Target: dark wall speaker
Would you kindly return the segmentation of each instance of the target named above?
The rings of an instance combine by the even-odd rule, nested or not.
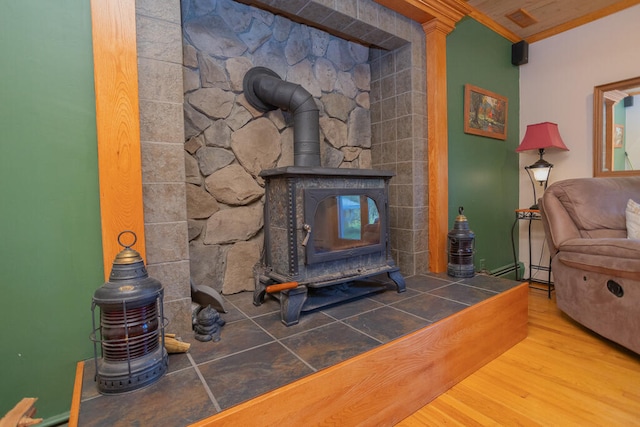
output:
[[[511,61],[513,65],[518,66],[523,65],[528,63],[528,58],[529,54],[528,50],[529,46],[525,40],[512,44],[512,57]]]
[[[634,104],[634,97],[632,96],[627,96],[626,98],[625,96],[623,103],[624,101],[624,107],[632,107]]]

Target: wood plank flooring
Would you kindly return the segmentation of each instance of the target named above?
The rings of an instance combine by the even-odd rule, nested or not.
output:
[[[527,338],[397,425],[401,427],[434,426],[446,425],[457,426],[503,425],[516,426],[640,426],[640,356],[602,338],[576,323],[557,309],[554,295],[550,301],[545,291],[530,289],[529,294],[529,333]]]

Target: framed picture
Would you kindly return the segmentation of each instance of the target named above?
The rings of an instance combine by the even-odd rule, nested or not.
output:
[[[505,140],[507,135],[507,124],[508,102],[507,98],[497,94],[466,83],[465,87],[464,104],[464,132],[470,134]]]
[[[614,134],[614,148],[622,148],[623,146],[624,134],[624,125],[616,124],[615,123]]]

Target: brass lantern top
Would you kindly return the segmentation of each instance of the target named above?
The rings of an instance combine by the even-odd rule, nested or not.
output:
[[[118,243],[125,248],[121,252],[117,254],[114,260],[108,281],[94,293],[94,302],[99,305],[112,303],[124,300],[133,301],[131,300],[139,301],[142,305],[148,300],[154,300],[157,296],[163,292],[162,284],[157,280],[149,276],[142,258],[140,254],[131,248],[137,241],[137,236],[131,231],[127,230],[122,232],[118,235]],[[122,236],[128,232],[134,236],[133,242],[129,245],[123,244],[121,240]]]

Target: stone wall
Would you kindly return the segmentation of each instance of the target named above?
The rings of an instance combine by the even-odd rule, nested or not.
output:
[[[333,36],[326,32],[256,8],[228,0],[220,0],[205,7],[192,4],[183,8],[185,109],[187,204],[189,227],[191,274],[196,283],[208,285],[226,294],[254,289],[253,266],[260,261],[263,247],[262,239],[264,182],[258,175],[264,169],[293,165],[293,130],[291,113],[278,109],[264,114],[256,110],[247,102],[243,93],[243,76],[253,66],[263,66],[276,72],[283,80],[299,84],[313,96],[320,111],[321,162],[323,167],[371,168],[370,69],[368,47]]]
[[[398,174],[391,181],[390,201],[392,254],[405,276],[427,271],[426,123],[425,52],[424,34],[420,25],[369,0],[241,0],[251,6],[251,16],[259,28],[251,39],[241,40],[242,31],[232,31],[248,48],[236,57],[199,54],[191,42],[183,49],[182,19],[191,21],[190,11],[203,11],[213,23],[222,20],[232,29],[239,23],[223,18],[230,12],[246,6],[226,0],[136,0],[143,186],[147,263],[150,274],[161,280],[165,288],[165,312],[171,323],[171,329],[190,328],[190,260],[197,256],[195,245],[217,247],[202,259],[225,260],[208,274],[221,287],[225,272],[245,277],[246,265],[229,265],[227,255],[231,248],[242,253],[229,259],[254,258],[263,238],[255,225],[248,225],[245,237],[234,243],[222,244],[217,239],[230,240],[229,236],[201,234],[207,221],[203,217],[213,210],[245,213],[251,219],[262,196],[262,188],[253,168],[242,164],[231,137],[252,122],[244,138],[251,140],[264,129],[276,130],[280,137],[280,152],[276,160],[257,154],[264,164],[292,164],[288,113],[275,111],[261,117],[247,105],[237,87],[240,71],[250,56],[254,65],[266,65],[288,80],[288,61],[296,61],[292,41],[288,60],[284,50],[259,49],[263,32],[271,38],[270,47],[282,42],[280,32],[290,25],[289,31],[309,31],[309,40],[329,41],[324,55],[314,55],[321,46],[310,45],[306,60],[322,59],[316,68],[331,73],[329,63],[337,70],[333,92],[327,90],[333,78],[315,79],[314,64],[300,65],[305,59],[295,62],[292,68],[311,67],[309,82],[297,81],[317,96],[323,118],[323,166],[341,164],[351,167],[368,167],[369,156],[372,168],[391,170]],[[210,93],[230,92],[235,97],[226,106],[243,112],[236,119],[218,118],[217,106],[203,114],[183,115],[184,104],[193,105],[194,99],[185,100],[183,92],[196,93],[195,81]],[[344,111],[356,111],[370,119],[371,128],[357,132],[371,137],[360,142],[348,141],[350,122]],[[355,55],[353,71],[341,70],[329,55],[329,44],[338,37],[345,40],[332,43],[338,55]],[[355,64],[363,70],[368,66],[370,78],[369,90],[356,80]],[[198,153],[203,147],[202,158],[216,158],[203,174]],[[191,120],[202,115],[210,121],[210,126],[194,126]],[[227,191],[218,184],[207,185],[207,181],[230,182],[236,186]],[[227,74],[228,90],[216,75],[220,70]],[[200,204],[190,204],[189,213],[193,220],[187,218],[187,198],[200,200]],[[367,61],[360,62],[364,46],[370,46]],[[329,107],[328,94],[335,94],[335,106]],[[208,69],[204,85],[200,74],[204,68]],[[256,61],[256,52],[262,52],[263,63]],[[240,195],[237,186],[241,182],[246,191]],[[344,92],[352,91],[355,85],[356,96],[347,96]],[[350,107],[339,107],[346,98]],[[346,133],[347,139],[331,135]],[[328,114],[327,108],[342,111]],[[235,158],[226,165],[230,153]],[[205,245],[206,235],[213,244]],[[369,111],[365,99],[368,92]]]

